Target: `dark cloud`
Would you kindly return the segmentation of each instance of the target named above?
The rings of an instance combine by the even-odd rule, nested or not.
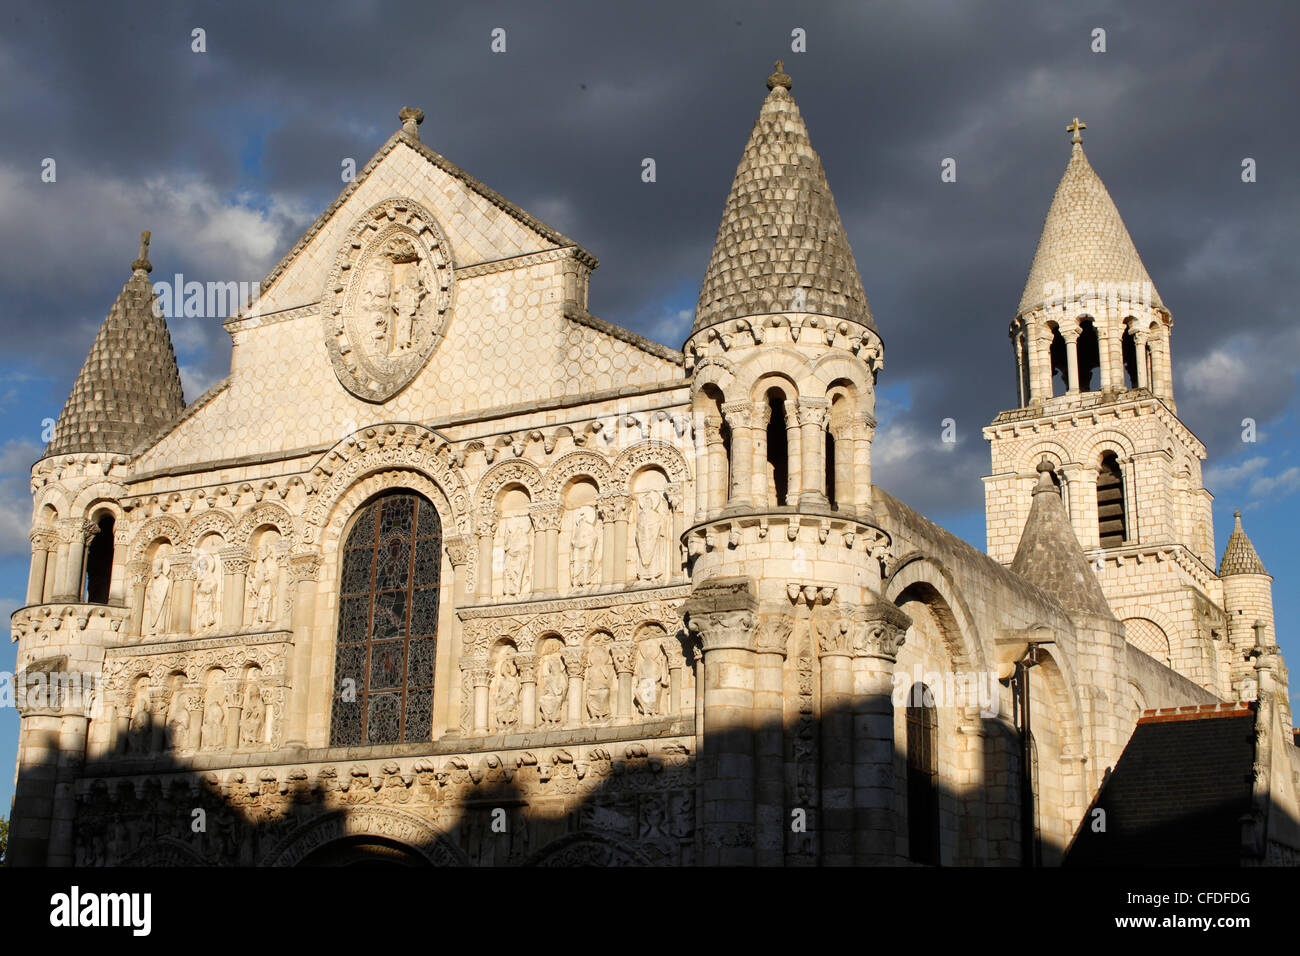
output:
[[[0,103],[0,162],[4,309],[0,321],[11,355],[70,383],[97,324],[126,275],[139,227],[154,227],[157,273],[240,279],[269,268],[340,187],[340,161],[364,163],[396,126],[399,106],[423,106],[427,143],[583,244],[603,260],[592,281],[592,311],[651,335],[681,334],[677,316],[698,290],[732,173],[762,98],[772,59],[783,57],[845,222],[888,353],[883,383],[908,389],[880,436],[908,444],[880,452],[880,476],[926,510],[979,508],[987,453],[978,429],[1013,400],[1015,371],[1006,337],[1050,197],[1068,157],[1067,120],[1083,116],[1090,159],[1107,184],[1176,323],[1173,347],[1181,406],[1192,428],[1213,443],[1229,443],[1243,414],[1269,419],[1295,403],[1293,346],[1288,293],[1298,285],[1293,247],[1300,200],[1289,167],[1298,134],[1288,117],[1299,78],[1291,47],[1300,30],[1300,8],[1282,2],[1249,4],[1226,13],[1210,2],[1027,5],[1020,3],[660,4],[515,4],[347,3],[270,4],[35,6],[12,10],[0,40],[0,77],[11,94]],[[229,343],[216,322],[178,336],[191,382],[224,375]],[[58,159],[58,185],[39,183],[40,161]],[[1265,388],[1229,378],[1242,368],[1267,373]],[[942,419],[957,420],[957,446],[938,441]],[[1240,161],[1257,159],[1259,182],[1240,183]],[[507,30],[507,53],[488,51],[492,28]],[[808,53],[789,53],[792,29],[806,30]],[[943,158],[957,159],[957,183],[939,181]],[[640,182],[642,158],[656,159],[658,182]],[[1107,30],[1107,53],[1091,53],[1091,30]],[[207,53],[190,51],[192,29],[206,30]]]

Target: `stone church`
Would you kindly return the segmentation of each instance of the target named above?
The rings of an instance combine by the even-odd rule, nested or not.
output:
[[[872,482],[875,392],[892,317],[874,317],[820,161],[779,63],[729,189],[691,331],[679,352],[590,314],[586,303],[596,258],[423,143],[416,108],[225,324],[233,342],[230,375],[188,405],[152,281],[147,234],[33,472],[32,564],[25,606],[12,615],[21,729],[9,859],[15,865],[518,865],[1046,865],[1128,862],[1294,863],[1300,843],[1288,677],[1276,643],[1269,575],[1238,521],[1217,568],[1203,445],[1178,417],[1172,386],[1171,319],[1083,145],[1080,122],[1009,332],[1019,402],[988,425],[987,554],[966,544]]]

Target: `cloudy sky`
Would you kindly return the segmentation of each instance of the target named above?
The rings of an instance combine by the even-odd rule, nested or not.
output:
[[[1289,2],[1108,2],[652,3],[388,3],[351,0],[310,4],[7,4],[0,21],[0,277],[0,611],[8,615],[24,598],[30,518],[28,467],[40,455],[42,420],[56,418],[98,326],[129,272],[141,229],[152,229],[154,277],[257,282],[340,189],[343,162],[364,163],[397,127],[400,106],[425,109],[424,141],[601,258],[589,302],[593,313],[678,348],[687,330],[730,180],[763,96],[772,61],[782,57],[839,206],[887,350],[874,459],[878,482],[982,547],[982,492],[990,455],[979,428],[1014,400],[1016,375],[1006,336],[1051,195],[1069,156],[1068,120],[1083,117],[1088,156],[1115,199],[1174,322],[1173,353],[1179,414],[1209,448],[1205,482],[1215,495],[1216,543],[1221,552],[1236,506],[1274,577],[1278,620],[1295,619],[1300,490],[1298,363],[1300,337],[1290,296],[1300,290],[1295,244],[1300,207],[1296,176],[1299,7]],[[215,319],[176,319],[171,323],[188,401],[227,374],[230,340]],[[12,761],[17,719],[0,711],[0,764]],[[1282,647],[1300,662],[1300,640],[1282,626]],[[957,444],[940,442],[942,419],[957,420]],[[657,182],[641,182],[642,159],[655,159]],[[1257,182],[1242,183],[1242,159],[1256,160]],[[945,158],[957,160],[957,182],[940,181]],[[1242,442],[1242,419],[1257,421],[1257,442]],[[505,30],[505,52],[491,50],[495,29]],[[806,52],[791,50],[794,30],[806,36]],[[56,181],[41,180],[51,158]]]

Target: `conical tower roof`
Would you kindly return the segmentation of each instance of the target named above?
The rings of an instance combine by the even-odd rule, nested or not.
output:
[[[779,64],[768,80],[769,94],[763,104],[735,174],[698,301],[695,330],[724,319],[777,312],[802,311],[832,315],[873,324],[861,279],[818,154],[813,150],[803,119],[790,93],[791,81]]]
[[[1085,155],[1079,130],[1085,126],[1075,119],[1071,156],[1048,211],[1017,313],[1022,314],[1043,305],[1049,284],[1058,283],[1063,290],[1087,281],[1099,290],[1119,286],[1127,290],[1136,282],[1137,294],[1152,306],[1164,307],[1115,204]]]
[[[1224,552],[1218,572],[1220,577],[1238,574],[1267,574],[1262,562],[1243,528],[1239,510],[1234,515],[1235,523]]]
[[[1067,611],[1112,617],[1112,612],[1099,583],[1075,536],[1065,512],[1060,490],[1051,478],[1052,466],[1044,459],[1038,464],[1039,479],[1033,493],[1033,502],[1011,567],[1012,571],[1058,600]]]
[[[101,327],[56,424],[54,437],[45,450],[46,456],[82,452],[132,452],[138,444],[178,419],[185,407],[174,350],[164,318],[153,312],[154,295],[148,275],[152,268],[147,257],[149,232],[144,232],[139,259],[132,263],[132,272]]]

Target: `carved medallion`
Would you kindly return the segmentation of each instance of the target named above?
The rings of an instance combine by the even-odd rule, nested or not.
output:
[[[413,380],[443,337],[453,297],[454,269],[449,245],[433,215],[412,200],[393,198],[374,206],[353,226],[336,259],[322,294],[321,314],[327,348],[337,376],[342,385],[364,401],[385,402]]]

